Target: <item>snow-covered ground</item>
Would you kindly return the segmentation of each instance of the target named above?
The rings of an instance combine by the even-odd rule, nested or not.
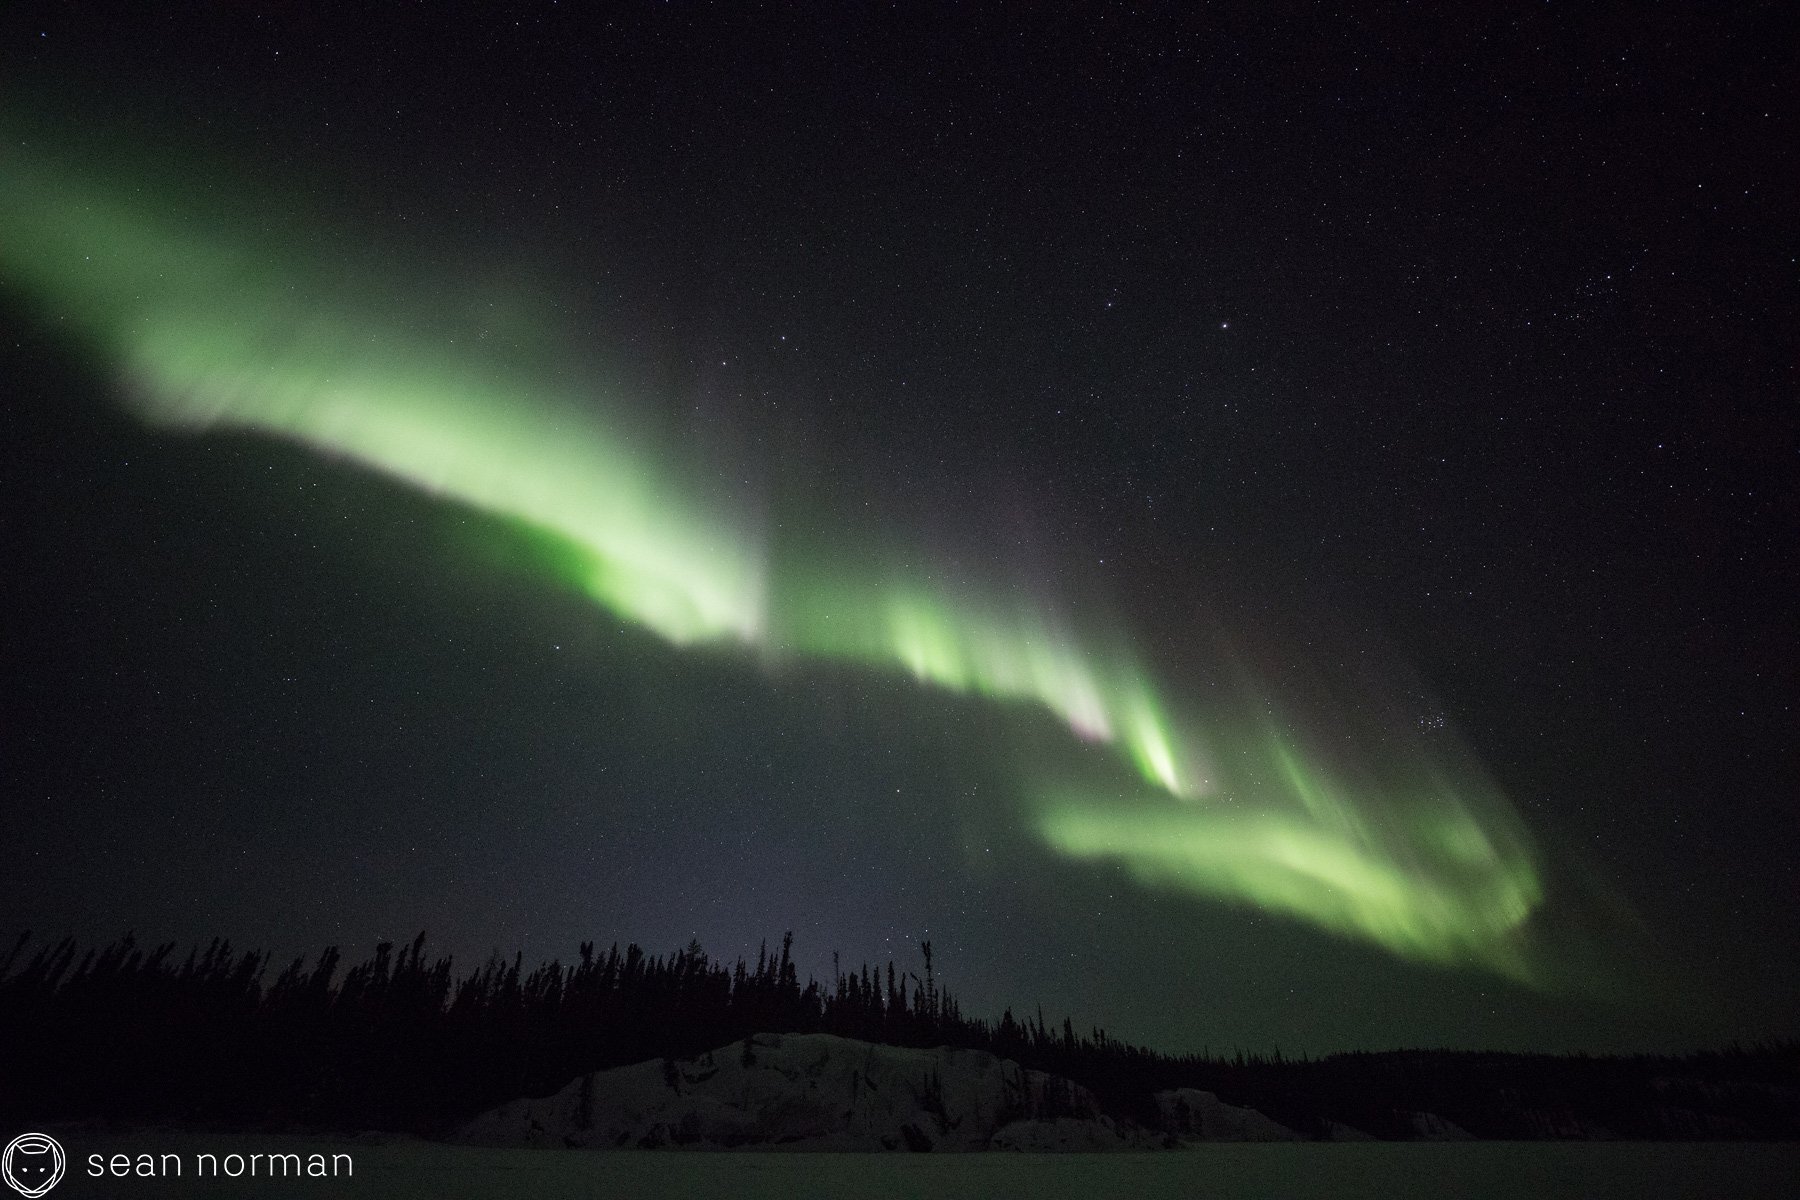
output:
[[[1215,1143],[1178,1151],[1097,1154],[713,1153],[572,1151],[451,1146],[412,1140],[362,1141],[150,1130],[110,1134],[88,1130],[50,1130],[62,1139],[70,1158],[68,1176],[50,1197],[361,1197],[403,1200],[692,1198],[763,1200],[859,1200],[1044,1200],[1128,1197],[1132,1200],[1330,1197],[1484,1200],[1506,1197],[1552,1200],[1594,1197],[1791,1199],[1800,1171],[1800,1145],[1740,1143]],[[87,1155],[144,1151],[182,1154],[351,1153],[355,1175],[333,1180],[92,1179],[84,1177]]]

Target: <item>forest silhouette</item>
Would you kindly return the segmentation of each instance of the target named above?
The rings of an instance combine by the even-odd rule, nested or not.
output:
[[[375,1129],[439,1135],[487,1107],[523,1096],[549,1094],[586,1072],[661,1058],[670,1063],[764,1033],[827,1033],[886,1045],[978,1049],[1085,1085],[1112,1116],[1155,1129],[1157,1091],[1190,1086],[1257,1109],[1305,1136],[1330,1137],[1344,1126],[1387,1139],[1422,1136],[1414,1113],[1435,1113],[1479,1138],[1800,1138],[1800,1043],[1789,1041],[1683,1056],[1569,1056],[1422,1050],[1285,1058],[1281,1054],[1169,1055],[1043,1017],[971,1018],[938,979],[930,942],[921,942],[918,971],[887,964],[835,970],[829,983],[798,977],[791,932],[751,962],[713,960],[696,941],[667,955],[583,943],[575,959],[525,967],[522,954],[458,973],[450,957],[428,957],[424,933],[408,944],[380,943],[370,958],[347,966],[337,947],[271,972],[270,956],[219,940],[180,956],[173,942],[146,948],[130,937],[85,950],[72,938],[35,946],[21,934],[0,963],[0,1120],[171,1121],[260,1128]]]

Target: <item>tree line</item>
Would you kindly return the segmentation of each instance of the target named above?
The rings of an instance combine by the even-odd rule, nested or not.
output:
[[[583,942],[575,959],[525,966],[522,954],[459,973],[450,957],[431,956],[423,932],[409,944],[380,943],[368,959],[349,965],[336,946],[276,969],[267,954],[217,940],[179,956],[175,943],[145,946],[129,935],[101,948],[84,948],[71,938],[35,946],[22,934],[0,962],[0,1114],[13,1118],[191,1119],[316,1124],[429,1131],[507,1099],[554,1090],[579,1073],[656,1058],[694,1055],[761,1032],[826,1032],[901,1045],[963,1044],[978,1037],[981,1024],[964,1018],[955,996],[938,986],[927,942],[923,977],[895,966],[838,971],[829,985],[798,977],[789,932],[772,951],[765,941],[754,962],[713,960],[696,941],[668,955],[652,955],[635,943],[603,951]]]
[[[174,942],[145,947],[130,935],[100,948],[83,948],[73,939],[36,945],[22,934],[0,960],[0,1117],[14,1124],[76,1119],[153,1120],[437,1133],[498,1102],[555,1091],[581,1073],[648,1060],[690,1057],[762,1033],[823,1033],[900,1046],[974,1048],[1082,1083],[1113,1115],[1155,1127],[1155,1091],[1192,1086],[1254,1108],[1308,1136],[1325,1135],[1336,1121],[1381,1137],[1417,1136],[1411,1112],[1437,1112],[1478,1136],[1768,1137],[1800,1137],[1800,1043],[1786,1042],[1677,1058],[1561,1056],[1412,1051],[1292,1059],[1275,1054],[1169,1055],[1043,1016],[972,1018],[938,979],[930,942],[921,942],[919,971],[889,963],[843,970],[834,954],[832,980],[799,979],[791,932],[750,961],[712,959],[696,941],[667,955],[583,942],[575,959],[525,966],[522,953],[459,972],[449,956],[429,956],[423,932],[409,944],[380,943],[369,958],[348,965],[336,946],[276,969],[269,956],[218,940],[179,955]]]

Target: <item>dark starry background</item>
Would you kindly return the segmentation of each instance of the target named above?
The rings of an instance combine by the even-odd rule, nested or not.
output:
[[[892,494],[953,521],[1028,511],[1090,583],[1115,595],[1166,661],[1201,671],[1183,631],[1209,620],[1252,631],[1274,661],[1379,657],[1420,711],[1463,730],[1553,858],[1551,910],[1635,964],[1599,995],[1539,996],[1479,975],[1425,969],[1254,911],[1130,889],[1113,873],[1056,863],[1006,819],[1006,780],[979,755],[981,713],[874,679],[768,677],[666,650],[517,571],[469,567],[479,521],[346,468],[253,438],[171,439],[118,416],[111,379],[1,287],[5,862],[0,923],[53,936],[227,937],[288,952],[430,932],[448,950],[567,956],[583,938],[739,953],[793,928],[806,966],[914,953],[925,935],[970,1013],[1034,1005],[1165,1047],[1668,1047],[1795,1033],[1797,878],[1794,41],[1775,3],[1662,12],[1536,4],[1409,8],[1023,6],[1014,10],[668,5],[79,5],[13,2],[0,15],[0,96],[138,141],[200,146],[303,185],[297,204],[380,238],[431,248],[436,274],[492,289],[514,262],[558,263],[560,312],[593,330],[594,353],[694,425],[718,419],[825,492]]]

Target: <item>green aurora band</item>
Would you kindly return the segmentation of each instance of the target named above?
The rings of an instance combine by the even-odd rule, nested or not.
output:
[[[510,357],[433,318],[423,283],[412,296],[378,290],[370,249],[216,205],[247,203],[230,188],[88,186],[9,141],[0,186],[2,281],[117,371],[130,404],[145,421],[170,428],[256,430],[349,460],[406,484],[503,518],[557,548],[549,571],[610,612],[680,647],[707,647],[770,664],[817,661],[902,673],[934,688],[1050,713],[1083,743],[1112,749],[1111,780],[1077,784],[1039,761],[1021,762],[1019,794],[1035,832],[1055,851],[1072,859],[1113,861],[1143,884],[1256,905],[1424,962],[1481,966],[1529,983],[1536,977],[1524,927],[1543,896],[1530,840],[1502,795],[1471,760],[1452,773],[1417,746],[1401,773],[1333,770],[1269,723],[1226,737],[1233,712],[1210,722],[1180,721],[1125,637],[1079,638],[1057,608],[995,579],[957,587],[916,568],[856,569],[827,561],[786,568],[747,506],[614,413],[604,419],[595,386],[548,346]],[[1242,711],[1266,711],[1241,695]]]

